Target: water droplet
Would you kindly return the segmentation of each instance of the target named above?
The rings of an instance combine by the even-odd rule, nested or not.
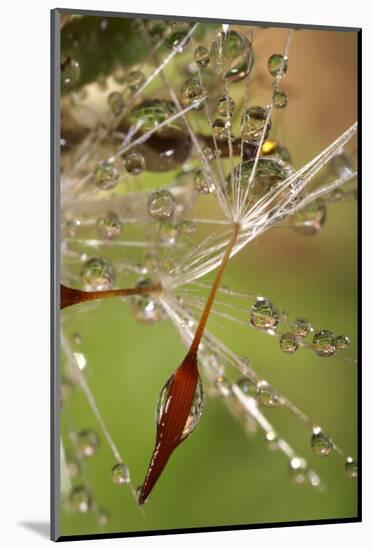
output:
[[[99,526],[104,527],[108,524],[110,519],[109,514],[107,511],[107,510],[101,508],[97,510],[97,521]]]
[[[311,236],[315,235],[323,228],[326,218],[326,206],[320,201],[318,201],[313,204],[308,206],[302,210],[293,215],[292,219],[293,229],[301,234],[305,236]]]
[[[253,56],[252,45],[246,36],[233,30],[228,32],[222,32],[218,34],[216,39],[212,44],[210,50],[210,64],[213,69],[223,80],[232,81],[237,81],[247,77],[251,71],[253,63]]]
[[[145,83],[146,79],[146,78],[142,71],[136,70],[130,72],[127,78],[127,83],[130,89],[134,92],[138,90]]]
[[[194,173],[193,179],[194,189],[200,194],[205,195],[210,193],[214,191],[215,190],[215,186],[213,182],[206,176],[202,170],[196,170]]]
[[[235,107],[235,101],[229,96],[223,96],[219,101],[217,106],[218,114],[223,118],[232,118]]]
[[[308,320],[305,319],[300,317],[297,317],[292,323],[292,330],[295,335],[299,337],[304,338],[312,331],[312,329],[311,325]]]
[[[356,461],[351,457],[347,457],[345,464],[345,474],[351,479],[357,479],[358,477],[358,466]]]
[[[330,455],[333,449],[333,445],[330,439],[326,434],[322,432],[321,428],[315,427],[313,430],[313,434],[311,438],[311,447],[313,452],[318,456],[326,456]]]
[[[241,120],[241,136],[243,140],[251,144],[258,145],[262,139],[267,139],[271,128],[271,120],[269,120],[264,133],[264,129],[267,116],[267,110],[260,106],[250,106],[244,113]]]
[[[131,300],[132,310],[135,318],[138,322],[147,323],[153,323],[163,319],[163,310],[160,304],[149,294],[132,296]],[[144,277],[137,282],[135,286],[141,288],[150,288],[154,286],[154,283],[152,279],[148,277]]]
[[[260,329],[267,330],[273,330],[277,327],[279,320],[279,310],[270,300],[262,298],[257,300],[257,301],[251,309],[250,321],[253,326]]]
[[[344,335],[340,335],[336,337],[336,349],[339,350],[347,350],[350,344],[350,338]]]
[[[225,120],[221,118],[216,118],[212,123],[212,129],[216,140],[221,141],[226,141],[228,138],[228,133],[227,129],[226,122]]]
[[[96,224],[96,228],[98,235],[104,239],[113,240],[119,236],[122,228],[122,223],[119,217],[115,212],[109,212],[103,216],[98,217]]]
[[[184,220],[180,222],[179,227],[180,232],[187,235],[193,234],[196,230],[197,229],[196,225],[193,221],[189,220]]]
[[[268,69],[271,75],[274,76],[282,75],[286,74],[288,66],[288,59],[282,55],[280,54],[272,54],[268,60]]]
[[[170,48],[175,49],[180,45],[190,31],[191,25],[186,22],[178,21],[180,22],[173,22],[168,25],[165,31],[164,36],[166,45]],[[183,48],[189,43],[189,39],[184,43]]]
[[[150,216],[156,219],[160,220],[164,220],[172,217],[174,213],[176,204],[173,195],[167,190],[163,189],[155,191],[149,196],[148,201],[148,212]]]
[[[122,112],[124,107],[124,103],[123,99],[122,94],[116,91],[112,91],[108,96],[107,99],[108,104],[112,111],[115,116],[119,116]]]
[[[294,333],[285,332],[287,333],[282,334],[280,338],[280,347],[283,352],[288,353],[293,353],[297,350],[299,346],[297,338]]]
[[[135,152],[131,152],[126,155],[124,161],[125,167],[128,173],[135,176],[140,174],[145,168],[145,161],[144,157],[141,153]]]
[[[77,435],[77,445],[80,452],[84,457],[90,457],[95,455],[98,449],[99,445],[99,439],[96,433],[90,430],[81,430]]]
[[[281,401],[278,392],[267,382],[264,380],[257,383],[256,389],[256,398],[259,404],[265,406],[270,407],[274,407],[280,405]]]
[[[166,245],[171,246],[175,244],[178,236],[179,230],[177,225],[171,221],[164,221],[159,224],[159,230],[158,232],[160,241]]]
[[[256,389],[255,388],[255,384],[247,377],[244,377],[239,379],[236,383],[236,384],[244,394],[251,394],[252,388]]]
[[[341,152],[333,157],[329,162],[329,166],[332,171],[335,175],[339,177],[343,177],[347,176],[351,174],[353,170],[352,168],[352,164],[350,156],[345,152]]]
[[[319,356],[324,357],[329,357],[335,354],[336,350],[336,337],[331,331],[327,330],[322,330],[315,333],[313,337],[312,348]]]
[[[307,466],[306,462],[303,458],[295,457],[290,460],[289,466],[289,470],[290,476],[293,482],[299,485],[301,485],[305,483],[307,479]]]
[[[210,162],[214,160],[215,160],[216,157],[214,149],[213,149],[210,147],[206,146],[202,148],[203,155],[205,156],[206,160],[208,160]]]
[[[77,486],[73,488],[69,496],[69,503],[73,511],[80,513],[84,513],[88,512],[92,504],[92,500],[90,495],[87,489],[83,486]]]
[[[114,188],[118,182],[119,174],[116,168],[110,163],[106,161],[100,161],[97,166],[94,173],[95,182],[96,186],[100,189],[107,190]]]
[[[63,92],[67,92],[76,86],[80,79],[81,72],[80,65],[78,61],[68,56],[61,64],[61,87]]]
[[[112,289],[114,285],[115,275],[112,264],[108,261],[102,258],[92,258],[85,263],[81,271],[81,277],[84,285],[84,289],[88,291],[100,291]]]
[[[207,66],[208,65],[210,60],[209,53],[208,49],[202,46],[198,46],[194,51],[194,59],[197,64],[201,67],[203,68]]]
[[[139,123],[141,124],[141,131],[146,132],[154,128],[165,121],[176,113],[176,108],[174,103],[170,101],[158,99],[149,99],[132,109],[129,119],[131,124],[135,125]]]
[[[273,94],[273,104],[275,108],[281,109],[286,107],[288,102],[288,97],[286,93],[281,90],[277,88],[275,88]]]
[[[125,464],[121,463],[116,463],[118,464],[114,465],[111,471],[111,478],[114,483],[118,485],[122,485],[130,483],[130,473],[128,468]]]
[[[182,433],[182,439],[188,436],[196,427],[200,419],[203,409],[205,400],[203,387],[201,379],[199,377],[188,417]],[[172,380],[172,376],[166,383],[162,390],[158,401],[156,415],[156,423],[159,424],[163,413],[168,403],[169,393]]]
[[[183,85],[181,89],[181,98],[184,104],[188,105],[192,105],[196,104],[205,96],[206,90],[205,88],[198,78],[189,78]]]

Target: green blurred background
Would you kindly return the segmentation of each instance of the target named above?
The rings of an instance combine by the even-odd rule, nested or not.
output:
[[[305,457],[321,477],[326,489],[321,492],[306,486],[296,486],[289,480],[287,460],[280,452],[267,450],[262,433],[248,437],[220,400],[208,398],[198,428],[173,455],[142,515],[127,488],[114,485],[110,480],[113,458],[81,392],[76,390],[68,406],[77,430],[90,427],[100,435],[101,447],[95,456],[86,460],[86,469],[98,506],[108,510],[111,520],[105,528],[97,526],[93,513],[76,515],[61,510],[61,530],[63,535],[126,531],[137,531],[354,517],[357,513],[356,482],[345,477],[343,461],[335,454],[325,458],[316,457],[310,452],[310,432],[286,410],[267,410],[267,416],[300,455]],[[134,321],[128,305],[119,299],[62,312],[69,335],[78,330],[84,340],[75,350],[85,353],[88,363],[85,374],[113,438],[129,467],[135,486],[142,483],[154,445],[155,429],[154,415],[157,398],[164,383],[185,356],[174,327],[166,321],[148,327]],[[222,283],[233,289],[267,296],[291,317],[300,316],[308,318],[316,328],[348,335],[353,343],[347,355],[356,356],[356,202],[347,202],[328,206],[328,218],[323,231],[314,237],[303,237],[288,229],[275,229],[258,238],[230,262]],[[356,119],[356,34],[325,31],[300,31],[294,35],[286,86],[290,102],[284,117],[279,119],[280,131],[292,154],[294,167],[299,167],[346,129]],[[322,359],[308,350],[300,350],[291,357],[280,352],[277,340],[250,328],[211,319],[208,327],[238,354],[248,356],[255,370],[266,378],[326,430],[348,454],[355,456],[357,447],[357,366],[340,358]],[[283,30],[270,28],[257,37],[257,50],[263,60],[282,46]],[[269,87],[269,78],[261,70],[262,86]]]

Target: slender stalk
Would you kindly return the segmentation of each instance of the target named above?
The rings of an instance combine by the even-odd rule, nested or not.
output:
[[[131,288],[89,292],[71,288],[61,284],[60,305],[61,309],[75,305],[83,302],[118,297],[137,295],[142,295],[157,294],[161,292],[161,285],[155,285],[151,287],[135,287]]]

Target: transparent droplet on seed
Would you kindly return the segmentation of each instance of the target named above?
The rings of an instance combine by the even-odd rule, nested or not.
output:
[[[268,60],[268,69],[271,75],[273,76],[277,76],[286,74],[288,66],[288,59],[281,54],[272,54]]]
[[[229,96],[224,96],[219,100],[217,108],[219,116],[223,118],[231,118],[233,115],[235,107],[235,101]]]
[[[132,312],[135,318],[138,322],[145,323],[153,323],[163,319],[163,307],[149,294],[142,294],[131,297]],[[134,285],[139,288],[150,288],[154,286],[154,283],[152,279],[148,277],[143,277]]]
[[[164,220],[168,219],[172,217],[174,213],[176,205],[174,198],[170,191],[164,189],[155,191],[149,196],[148,201],[148,212],[150,216],[156,219],[160,220]]]
[[[215,189],[214,183],[210,179],[202,170],[195,170],[193,177],[193,181],[194,189],[200,194],[205,195],[210,193],[214,191]]]
[[[207,66],[208,65],[210,60],[209,53],[208,49],[202,46],[198,46],[194,51],[194,59],[197,64],[201,67],[203,68]]]
[[[280,396],[269,383],[264,380],[257,383],[256,389],[256,398],[259,404],[268,407],[274,407],[281,404]]]
[[[83,486],[76,486],[71,490],[69,497],[69,503],[73,511],[80,513],[87,513],[91,507],[92,501],[90,494],[87,489]]]
[[[358,477],[358,465],[356,461],[351,457],[347,457],[345,464],[345,474],[351,479],[357,479]]]
[[[124,107],[124,103],[123,99],[122,94],[116,91],[112,92],[108,95],[107,100],[109,106],[112,112],[115,116],[119,116],[122,112]]]
[[[292,330],[295,335],[299,337],[304,338],[312,331],[312,329],[311,325],[308,320],[300,317],[297,317],[292,323]]]
[[[186,438],[196,427],[200,419],[203,409],[205,400],[203,386],[199,376],[197,383],[195,392],[188,418],[187,419],[182,434],[182,439]],[[158,426],[162,416],[168,404],[170,389],[172,381],[172,376],[166,383],[161,392],[158,400],[156,414],[156,422]]]
[[[291,354],[295,352],[298,348],[299,346],[297,338],[294,333],[287,332],[283,334],[282,334],[280,338],[280,347],[283,352]]]
[[[191,25],[187,22],[178,21],[180,22],[173,22],[168,24],[165,31],[164,36],[166,45],[170,48],[175,49],[182,43],[190,31]],[[189,42],[188,38],[183,44],[183,49]]]
[[[226,121],[224,119],[220,118],[216,118],[212,123],[212,128],[214,136],[217,141],[226,141],[228,138],[228,129],[226,125]]]
[[[184,234],[189,235],[193,234],[195,232],[197,228],[195,223],[191,220],[184,220],[180,222],[179,227],[179,231]]]
[[[92,258],[85,263],[81,271],[81,278],[84,285],[84,289],[88,291],[98,291],[109,290],[113,288],[115,279],[115,275],[113,267],[109,261],[102,258]]]
[[[90,457],[95,455],[98,449],[99,445],[99,439],[96,433],[91,430],[81,430],[77,435],[77,445],[80,452],[84,457]]]
[[[159,230],[158,232],[160,241],[168,246],[173,246],[176,242],[179,233],[179,229],[177,224],[176,224],[171,221],[164,221],[159,224]]]
[[[267,299],[262,298],[257,300],[253,307],[251,308],[250,321],[253,326],[260,329],[267,330],[274,330],[277,326],[279,322],[279,310],[271,301]]]
[[[323,432],[320,427],[314,427],[311,439],[311,447],[313,452],[318,456],[326,456],[330,455],[333,449],[333,445],[328,435]]]
[[[227,32],[220,32],[211,46],[210,51],[210,67],[224,80],[233,82],[245,78],[250,74],[253,64],[253,52],[251,43],[244,34],[232,30]]]
[[[116,239],[120,235],[122,227],[122,223],[120,218],[115,212],[109,212],[102,216],[98,217],[96,224],[96,229],[98,234],[102,239],[106,239],[111,240]]]
[[[322,201],[318,201],[306,207],[292,216],[292,228],[297,232],[305,236],[312,236],[317,234],[323,227],[326,220],[326,206]]]
[[[275,108],[281,109],[286,107],[288,102],[288,97],[286,93],[281,90],[277,88],[276,88],[273,93],[273,104]]]
[[[205,96],[206,90],[205,88],[198,78],[189,78],[183,85],[181,89],[181,96],[182,102],[186,105],[193,105],[199,102]]]
[[[140,153],[136,152],[129,152],[125,157],[124,161],[125,167],[128,173],[135,176],[143,172],[145,168],[145,160],[144,156]]]
[[[256,105],[248,108],[243,114],[241,121],[241,138],[249,144],[258,145],[262,139],[267,139],[271,128],[271,121],[270,119],[266,126],[266,120],[268,113],[267,109]]]
[[[329,162],[329,167],[334,174],[339,177],[345,177],[350,175],[353,171],[351,157],[347,153],[343,151],[333,157]]]
[[[335,354],[336,350],[336,337],[331,331],[327,330],[322,330],[315,333],[313,337],[312,346],[313,350],[321,357],[329,357]]]
[[[116,463],[118,464],[114,465],[111,471],[111,478],[114,483],[118,485],[122,485],[130,483],[130,473],[128,468],[125,464],[121,463]]]
[[[105,190],[109,190],[113,188],[118,184],[119,174],[116,168],[110,163],[106,161],[100,161],[96,167],[94,173],[95,185],[100,189]]]
[[[165,121],[176,113],[176,108],[174,103],[170,101],[159,99],[147,99],[131,110],[129,118],[130,123],[134,125],[139,124],[142,132],[146,132],[154,128]]]
[[[144,83],[146,79],[146,78],[143,72],[138,70],[135,70],[130,72],[127,78],[127,84],[130,89],[134,92],[138,90]]]
[[[339,350],[344,350],[348,349],[350,344],[350,338],[344,335],[340,335],[336,337],[336,349]]]
[[[68,57],[62,62],[61,67],[61,85],[62,91],[67,92],[69,91],[77,85],[80,79],[81,74],[80,63],[75,59],[70,58],[72,57]]]

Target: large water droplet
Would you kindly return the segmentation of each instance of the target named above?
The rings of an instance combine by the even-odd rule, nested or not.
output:
[[[311,447],[313,452],[318,456],[326,456],[330,455],[333,449],[333,445],[330,439],[318,426],[313,429],[313,434],[311,438]]]
[[[156,219],[160,220],[164,220],[168,219],[172,217],[174,213],[176,204],[173,195],[167,190],[164,189],[155,191],[149,196],[148,201],[148,212],[150,216]]]
[[[274,330],[277,326],[279,322],[279,310],[271,301],[267,299],[262,298],[257,300],[253,307],[251,308],[250,321],[253,326],[260,329],[267,330]]]
[[[312,347],[317,354],[322,357],[328,357],[334,355],[336,351],[336,337],[331,331],[327,330],[322,330],[315,333],[313,337]]]
[[[119,236],[122,228],[122,224],[121,220],[117,214],[113,212],[109,212],[103,216],[98,217],[96,224],[96,229],[99,236],[104,239],[113,240]]]
[[[305,236],[311,236],[315,235],[323,228],[326,218],[326,206],[320,201],[318,201],[306,207],[292,216],[292,228],[296,231]]]
[[[256,390],[256,398],[259,404],[265,406],[270,407],[274,407],[281,404],[280,396],[272,386],[267,382],[267,381],[263,380],[257,383]]]
[[[299,346],[297,338],[294,333],[285,332],[287,333],[282,334],[280,338],[280,347],[282,351],[289,354],[293,353],[297,350]]]
[[[108,190],[114,188],[118,182],[119,174],[116,168],[110,163],[106,161],[102,161],[98,163],[94,172],[95,184],[99,189]]]
[[[188,436],[196,427],[200,419],[204,405],[205,400],[203,386],[199,376],[197,383],[195,392],[188,418],[187,419],[182,434],[182,439]],[[156,423],[159,424],[163,413],[168,403],[169,395],[172,380],[172,376],[166,383],[162,390],[158,401],[156,413]]]
[[[356,461],[351,457],[347,457],[345,464],[345,474],[351,479],[357,479],[358,475],[358,466]]]
[[[194,59],[197,64],[201,67],[203,68],[207,66],[208,65],[210,60],[209,55],[209,50],[202,46],[198,46],[194,51]]]
[[[141,123],[140,129],[144,132],[149,131],[165,121],[176,113],[176,108],[174,103],[170,101],[159,99],[149,99],[132,109],[129,118],[130,123],[134,125]]]
[[[227,32],[222,32],[218,34],[216,39],[212,44],[210,50],[210,65],[213,69],[223,80],[232,81],[237,81],[247,77],[251,71],[253,63],[253,56],[252,45],[246,36],[236,31],[232,30]]]
[[[114,483],[118,485],[122,485],[127,484],[130,482],[130,473],[128,468],[125,464],[121,463],[117,463],[112,469],[111,474],[111,478]]]
[[[302,338],[305,338],[309,333],[312,329],[311,325],[308,320],[305,319],[300,317],[297,317],[292,323],[292,330],[295,335]]]
[[[266,109],[260,106],[250,106],[244,113],[241,120],[241,136],[243,140],[251,144],[258,145],[262,139],[267,139],[271,128],[271,119],[266,125],[266,119],[268,113]],[[265,124],[266,128],[264,133]]]
[[[288,59],[281,54],[272,54],[268,60],[268,69],[271,75],[274,76],[282,75],[286,74],[288,66]]]
[[[92,501],[90,494],[87,489],[83,486],[75,486],[72,490],[69,496],[69,503],[73,511],[80,513],[84,513],[88,512],[91,507]]]
[[[189,105],[195,105],[205,96],[206,90],[205,88],[198,78],[189,78],[183,85],[181,89],[181,98],[184,104]]]
[[[108,261],[102,258],[92,258],[85,263],[81,271],[81,278],[83,282],[85,290],[90,291],[100,291],[112,289],[115,281],[115,275],[112,264]]]
[[[81,454],[85,457],[90,457],[95,455],[98,449],[99,445],[99,439],[96,433],[90,430],[81,430],[77,435],[77,442],[78,448]]]

